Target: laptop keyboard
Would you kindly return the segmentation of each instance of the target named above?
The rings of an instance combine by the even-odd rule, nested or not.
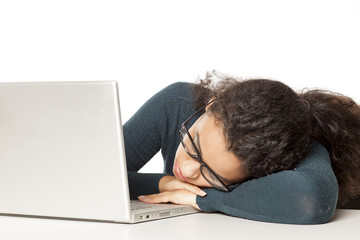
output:
[[[142,202],[136,201],[130,201],[131,209],[132,210],[148,209],[152,208],[152,206],[148,204]]]

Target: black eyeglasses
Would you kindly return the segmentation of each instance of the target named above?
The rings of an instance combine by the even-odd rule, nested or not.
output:
[[[193,139],[190,134],[187,127],[188,122],[195,116],[203,110],[207,106],[215,101],[216,100],[212,100],[198,110],[182,124],[179,133],[180,140],[182,145],[189,156],[199,161],[200,165],[200,171],[202,175],[206,180],[209,184],[210,184],[215,188],[219,190],[228,192],[232,190],[222,182],[215,172],[202,160],[201,155],[199,150],[196,146]]]

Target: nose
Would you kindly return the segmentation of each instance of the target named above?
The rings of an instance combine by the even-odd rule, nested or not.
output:
[[[199,177],[201,173],[200,172],[200,165],[199,161],[190,157],[183,162],[182,171],[183,176],[190,179],[195,179]]]

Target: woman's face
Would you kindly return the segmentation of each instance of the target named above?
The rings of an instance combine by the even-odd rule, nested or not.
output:
[[[216,119],[213,115],[206,112],[195,122],[189,130],[190,135],[193,139],[196,146],[200,151],[202,160],[210,167],[223,182],[226,185],[241,182],[246,178],[242,162],[234,153],[227,151],[225,137],[221,125],[216,123]],[[173,171],[174,175],[178,180],[190,183],[202,187],[212,187],[201,174],[199,161],[189,156],[183,147],[181,143],[180,143],[175,156]],[[184,139],[184,141],[191,141],[188,139]]]

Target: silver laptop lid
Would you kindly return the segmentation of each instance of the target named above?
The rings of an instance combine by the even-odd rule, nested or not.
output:
[[[129,195],[128,191],[125,156],[119,105],[117,85],[114,80],[104,82],[54,82],[32,83],[0,83],[0,213],[67,218],[74,218],[126,222],[130,221]]]

